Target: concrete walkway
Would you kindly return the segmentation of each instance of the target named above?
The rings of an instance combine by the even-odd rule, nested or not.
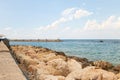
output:
[[[5,44],[1,41],[0,44],[0,80],[27,80],[20,69],[19,68],[15,61],[11,55],[8,48],[7,48]]]

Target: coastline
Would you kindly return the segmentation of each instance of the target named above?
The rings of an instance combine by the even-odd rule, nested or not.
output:
[[[110,62],[114,65],[116,65],[120,63],[119,57],[120,55],[119,53],[120,51],[119,52],[120,48],[119,50],[120,44],[120,40],[104,40],[104,42],[99,42],[99,40],[62,40],[62,42],[10,42],[10,45],[27,45],[36,46],[40,46],[54,50],[58,51],[62,51],[66,53],[65,54],[72,56],[84,57],[90,60],[94,61],[98,60],[102,60]]]
[[[74,80],[78,79],[83,80],[88,80],[93,78],[94,80],[94,77],[98,77],[95,80],[100,77],[106,79],[98,79],[101,80],[119,80],[120,78],[120,65],[115,66],[108,62],[104,61],[90,61],[86,58],[82,58],[74,56],[68,56],[63,52],[59,52],[46,48],[31,46],[23,46],[18,45],[14,46],[11,46],[13,53],[13,55],[17,61],[20,68],[26,73],[30,80],[35,80],[33,79],[40,80],[45,80],[45,78],[49,78],[47,79],[53,78],[50,80],[72,80],[72,77]],[[83,75],[81,72],[82,71],[84,72],[84,76],[82,77],[80,77],[80,74]],[[91,75],[87,76],[88,71]],[[86,78],[88,79],[84,79],[85,75],[86,76],[88,77]],[[79,75],[75,73],[80,73]],[[95,73],[95,74],[91,74],[93,73]],[[99,74],[99,75],[97,74],[98,72]],[[102,72],[102,77],[101,75]],[[76,77],[77,75],[77,79]],[[108,76],[105,76],[106,75]]]

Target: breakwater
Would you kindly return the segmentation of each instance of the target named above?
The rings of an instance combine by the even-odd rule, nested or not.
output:
[[[10,39],[10,41],[19,42],[61,42],[63,40],[57,39]]]
[[[88,59],[84,58],[77,57],[73,56],[68,56],[64,53],[63,52],[59,52],[46,48],[31,46],[23,46],[17,45],[10,48],[12,48],[14,57],[15,57],[19,64],[18,64],[23,71],[27,74],[30,80],[49,80],[120,80],[120,65],[115,66],[108,62],[104,61],[89,61]]]

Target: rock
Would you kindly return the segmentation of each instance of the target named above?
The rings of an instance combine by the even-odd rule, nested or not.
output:
[[[65,80],[65,77],[63,76],[59,76],[47,75],[41,75],[39,78],[39,80]]]
[[[93,64],[93,66],[95,66],[99,68],[101,68],[107,70],[112,68],[113,66],[111,63],[103,61],[94,61]]]
[[[36,73],[35,73],[35,80],[47,80],[42,78],[42,76],[41,75],[53,75],[53,76],[61,76],[61,73],[59,71],[54,68],[50,66],[39,67],[39,68],[38,67]],[[53,78],[52,80],[54,80]],[[57,80],[59,80],[58,78]],[[48,77],[49,78],[49,77]],[[49,79],[48,80],[49,80]],[[51,79],[50,79],[51,80]]]
[[[67,65],[67,63],[62,59],[54,59],[52,60],[47,62],[47,65],[53,66],[54,68],[59,69],[64,69]]]
[[[119,80],[120,78],[120,73],[116,74],[116,76]]]
[[[47,48],[46,48],[41,48],[39,49],[43,52],[47,52],[51,50]]]
[[[29,65],[38,65],[39,63],[39,61],[35,59],[32,59],[27,56],[26,58],[26,55],[23,59],[23,64],[26,68],[27,69]]]
[[[37,72],[37,67],[33,65],[29,65],[28,69],[27,70],[29,73],[34,74],[35,74],[36,70]]]
[[[68,59],[64,56],[60,55],[55,55],[57,56],[54,56],[50,58],[49,57],[49,61],[55,59],[63,59],[65,61]]]
[[[112,69],[118,73],[120,72],[120,64],[116,66]]]
[[[78,62],[77,61],[73,59],[69,59],[67,62],[67,65],[70,72],[78,70],[81,70],[82,68],[82,63]]]
[[[34,80],[36,72],[37,72],[37,67],[33,65],[29,65],[28,69],[27,70],[29,79],[32,80]]]
[[[78,71],[78,70],[72,72],[64,79],[67,80],[117,80],[117,77],[115,76],[116,75],[111,72],[106,71],[101,69],[97,69],[94,67],[87,67],[83,69]]]
[[[40,62],[41,61],[48,62],[50,60],[52,60],[50,59],[56,56],[54,53],[42,53],[38,55],[39,57]]]
[[[28,56],[32,54],[36,54],[35,50],[31,49],[30,49],[24,53],[26,54],[24,55],[28,55]]]
[[[58,59],[54,59],[50,61],[47,62],[47,65],[51,66],[57,70],[60,74],[59,75],[65,76],[69,73],[67,64],[63,59],[59,58]]]
[[[64,52],[57,52],[56,50],[56,55],[59,55],[66,56]]]
[[[92,66],[92,61],[88,61],[90,62],[83,62],[82,64],[82,68],[84,68],[88,66]]]
[[[108,70],[110,71],[111,69],[115,71],[120,71],[120,67],[119,65],[114,67],[109,63],[104,61],[99,61],[91,62],[89,61],[85,58],[81,58],[73,56],[67,56],[62,52],[57,52],[46,48],[30,46],[12,46],[12,48],[14,51],[15,52],[14,55],[17,59],[17,61],[21,64],[19,64],[22,68],[20,69],[24,69],[24,71],[28,73],[29,79],[34,80],[116,80],[120,78],[119,74],[115,75],[114,73],[106,71],[105,70]],[[93,65],[97,67],[95,67],[91,66]],[[106,69],[104,70],[101,69]],[[87,66],[89,67],[86,67]]]
[[[59,73],[59,71],[53,67],[48,65],[37,65],[38,70],[37,73],[38,74],[47,74],[56,75],[60,75],[62,73]]]
[[[84,58],[77,57],[75,56],[68,56],[68,60],[69,58],[72,59],[73,59],[79,62],[83,62],[81,63],[85,62],[88,62],[88,59]]]

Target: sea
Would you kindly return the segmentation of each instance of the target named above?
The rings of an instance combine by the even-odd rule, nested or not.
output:
[[[102,40],[96,39],[90,40],[86,39],[86,40],[81,39],[83,40],[79,39],[81,40],[77,39],[76,40],[74,39],[64,39],[66,40],[62,40],[62,42],[10,42],[10,45],[27,45],[38,46],[47,48],[57,51],[64,52],[66,55],[73,56],[81,57],[86,58],[91,61],[101,60],[110,62],[111,63],[115,65],[116,65],[120,64],[120,40],[116,39],[117,40]]]

